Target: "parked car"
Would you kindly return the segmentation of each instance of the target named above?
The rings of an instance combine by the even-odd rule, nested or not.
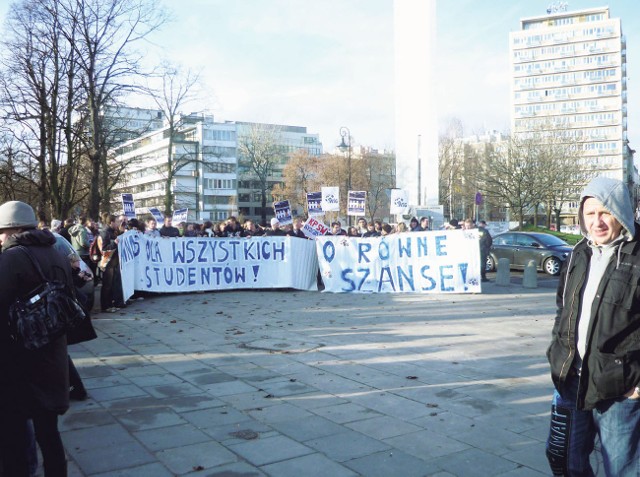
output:
[[[493,237],[493,244],[487,259],[486,267],[489,272],[495,270],[499,259],[504,257],[509,260],[511,268],[524,269],[530,260],[534,260],[538,270],[543,271],[551,275],[558,275],[563,264],[572,252],[572,248],[568,243],[553,235],[544,233],[516,232],[506,232]]]

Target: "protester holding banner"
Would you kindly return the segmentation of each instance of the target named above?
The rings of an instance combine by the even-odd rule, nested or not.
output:
[[[156,218],[152,217],[147,219],[146,223],[146,227],[144,233],[149,237],[154,238],[158,238],[160,237],[160,233],[158,229],[157,228],[157,223]]]
[[[197,232],[195,228],[195,224],[191,223],[187,223],[183,235],[185,237],[194,237],[198,236]]]
[[[280,223],[277,218],[273,217],[270,222],[271,228],[266,230],[265,233],[266,236],[284,236],[287,234],[280,227]]]
[[[339,235],[346,236],[347,232],[346,231],[342,229],[340,221],[335,221],[331,223],[331,230],[330,234],[333,235]]]
[[[291,231],[286,234],[286,235],[300,238],[308,238],[304,233],[302,230],[304,223],[302,218],[301,217],[297,217],[293,219],[292,227]]]
[[[237,220],[235,216],[230,216],[227,221],[227,223],[223,231],[223,237],[243,237],[243,229],[241,225]]]
[[[164,223],[159,232],[161,237],[170,238],[175,238],[180,236],[180,232],[177,228],[172,226],[172,217],[166,216],[164,219]]]
[[[360,217],[358,220],[358,225],[357,229],[359,237],[364,237],[367,232],[368,232],[367,223],[366,219],[364,217]]]
[[[257,226],[253,220],[248,219],[244,222],[243,227],[244,229],[243,236],[249,238],[259,236],[264,236],[266,232],[262,228]]]
[[[363,236],[363,238],[372,237],[379,237],[380,233],[376,230],[374,222],[370,222],[367,226],[367,231]]]

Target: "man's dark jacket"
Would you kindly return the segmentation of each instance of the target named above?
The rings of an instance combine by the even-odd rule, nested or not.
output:
[[[640,226],[635,224],[634,240],[621,242],[605,271],[594,298],[587,338],[587,345],[579,380],[577,403],[578,409],[594,409],[599,402],[610,399],[620,398],[640,383],[640,241]],[[576,246],[561,275],[557,296],[558,309],[552,335],[552,342],[547,352],[554,384],[561,394],[566,391],[562,387],[570,373],[575,373],[577,323],[580,312],[581,294],[588,272],[591,250],[585,239]]]

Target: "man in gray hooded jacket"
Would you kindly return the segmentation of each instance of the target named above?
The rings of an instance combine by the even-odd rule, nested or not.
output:
[[[594,476],[589,457],[594,448],[595,436],[599,437],[604,469],[607,476],[640,476],[640,228],[636,225],[628,191],[622,181],[598,176],[592,180],[582,193],[578,217],[584,239],[577,244],[561,275],[557,296],[558,308],[550,346],[547,352],[555,391],[552,405],[551,424],[546,453],[554,475]]]

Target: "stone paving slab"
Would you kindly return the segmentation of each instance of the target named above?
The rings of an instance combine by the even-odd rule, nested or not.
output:
[[[549,475],[544,450],[552,390],[545,354],[555,310],[554,284],[547,281],[539,289],[524,289],[516,283],[506,287],[483,283],[483,294],[453,295],[331,294],[285,290],[236,291],[174,295],[152,295],[115,314],[96,314],[93,320],[100,338],[69,349],[89,391],[90,400],[75,403],[59,423],[69,458],[70,477],[163,476],[167,475],[308,477],[401,476],[463,477],[472,476],[531,477]]]

